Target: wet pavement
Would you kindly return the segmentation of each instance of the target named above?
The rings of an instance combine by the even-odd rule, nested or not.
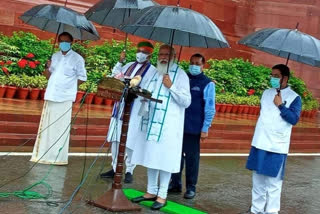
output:
[[[245,169],[246,157],[201,157],[201,165],[196,198],[192,200],[187,200],[183,199],[182,195],[168,195],[170,200],[205,211],[209,213],[220,214],[235,214],[246,210],[250,207],[251,193],[251,172]],[[320,157],[289,157],[286,172],[282,195],[281,214],[320,214]],[[0,199],[0,213],[20,214],[54,214],[59,213],[80,181],[84,164],[85,157],[70,157],[68,166],[55,166],[46,181],[52,186],[53,194],[48,200],[55,203],[47,203],[43,200],[34,200],[30,201],[18,199],[13,197]],[[91,206],[86,204],[85,200],[95,199],[111,186],[111,182],[107,180],[102,180],[96,177],[100,171],[109,170],[110,158],[100,157],[92,169],[85,183],[65,213],[89,214],[94,213],[100,214],[109,212]],[[22,175],[33,165],[28,161],[30,157],[16,157],[10,156],[5,159],[1,159],[0,164],[1,177],[0,178],[0,186],[6,182]],[[0,189],[1,192],[21,190],[45,176],[50,166],[46,165],[37,165],[24,177],[5,186]],[[135,171],[133,184],[123,186],[126,188],[133,188],[144,191],[146,188],[146,170],[142,167],[137,167]],[[94,157],[87,157],[86,170],[94,159]],[[151,211],[146,207],[139,213],[161,213]],[[46,193],[46,189],[38,186],[37,190],[44,194]],[[105,166],[103,170],[101,166]]]

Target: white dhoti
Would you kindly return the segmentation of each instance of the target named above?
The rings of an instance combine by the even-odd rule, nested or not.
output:
[[[44,104],[36,140],[33,151],[32,157],[30,161],[46,164],[64,165],[68,164],[69,138],[70,140],[70,126],[72,114],[72,101],[60,102],[45,101]]]
[[[252,203],[251,212],[255,214],[259,213],[272,214],[277,214],[280,210],[280,204],[282,185],[283,181],[281,178],[282,167],[279,172],[277,177],[272,177],[259,174],[257,174],[254,170],[253,174],[253,178],[252,199]]]

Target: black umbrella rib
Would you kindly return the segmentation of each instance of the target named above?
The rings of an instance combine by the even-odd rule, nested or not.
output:
[[[205,44],[206,42],[206,47],[209,48],[208,41],[207,42],[207,37],[204,36]],[[220,46],[220,43],[219,44]]]
[[[112,9],[110,10],[109,11],[105,16],[102,22],[101,23],[102,26],[105,21],[107,17],[110,13]],[[113,26],[112,25],[112,27],[113,27]]]
[[[149,37],[149,39],[153,37],[152,36],[156,28],[153,28],[151,33]]]
[[[46,28],[46,27],[49,21],[49,20],[48,18],[43,28],[40,29],[43,30]]]

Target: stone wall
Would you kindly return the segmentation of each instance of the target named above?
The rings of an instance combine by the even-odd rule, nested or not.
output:
[[[236,57],[242,57],[250,60],[257,64],[263,64],[269,66],[278,63],[284,63],[285,59],[278,58],[237,44],[239,39],[249,33],[259,29],[268,27],[291,28],[295,28],[297,22],[301,23],[299,29],[320,39],[320,0],[180,0],[180,6],[189,8],[191,6],[193,10],[203,13],[213,20],[222,31],[227,38],[232,48],[230,49],[206,49],[184,48],[182,52],[182,59],[188,59],[192,53],[197,52],[203,53],[208,58],[215,58],[222,59]],[[44,39],[52,37],[54,34],[39,31],[32,27],[25,25],[18,18],[22,13],[37,4],[63,4],[64,0],[0,0],[0,31],[6,34],[10,34],[14,31],[22,30],[36,33],[39,37]],[[288,65],[295,71],[297,75],[305,80],[309,89],[319,98],[320,96],[320,69],[293,62]],[[68,7],[81,12],[85,12],[90,6],[99,0],[68,0]],[[109,39],[123,39],[125,34],[106,27],[96,26],[102,38]],[[166,4],[175,5],[178,0],[157,0],[161,4]],[[140,39],[135,37],[130,37],[134,42]]]

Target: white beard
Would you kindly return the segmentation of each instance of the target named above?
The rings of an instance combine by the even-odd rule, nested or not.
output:
[[[168,63],[162,64],[158,59],[157,63],[157,67],[156,67],[158,72],[160,75],[164,75],[167,74],[168,67]],[[173,64],[173,60],[171,60],[169,66],[169,71],[170,69],[171,68]]]

